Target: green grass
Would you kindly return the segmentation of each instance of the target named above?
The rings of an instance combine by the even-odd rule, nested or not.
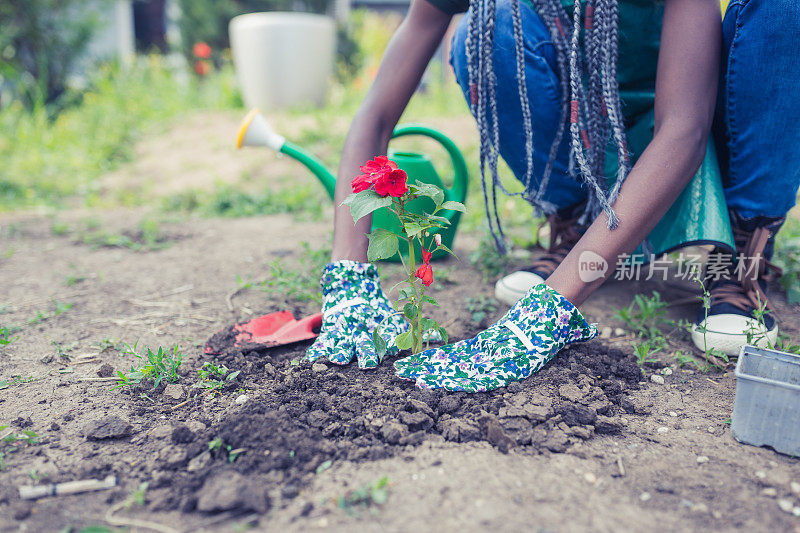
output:
[[[256,194],[245,192],[229,185],[218,185],[213,191],[191,190],[165,199],[162,204],[162,210],[166,212],[179,212],[185,214],[198,214],[202,216],[223,217],[240,217],[289,213],[306,216],[311,219],[320,219],[322,214],[320,206],[330,202],[323,188],[316,182],[274,190],[268,189]]]
[[[89,246],[94,250],[101,248],[125,248],[135,251],[151,251],[163,249],[169,246],[171,242],[167,235],[163,232],[159,221],[150,217],[141,221],[136,230],[120,233],[112,232],[95,227],[89,227],[84,230],[79,230],[76,235],[77,241]]]
[[[319,288],[319,277],[323,267],[330,259],[330,248],[313,249],[307,242],[301,242],[300,267],[287,266],[284,260],[276,259],[268,265],[268,277],[259,283],[245,282],[245,285],[257,286],[266,293],[268,299],[277,299],[284,298],[288,301],[310,301],[322,304],[322,295]],[[242,278],[237,276],[239,283],[242,284]]]
[[[788,303],[793,304],[800,304],[800,221],[793,218],[787,218],[786,222],[776,238],[774,257],[774,262],[784,271],[780,282],[785,291]]]
[[[76,197],[91,205],[98,201],[98,177],[133,157],[136,139],[155,124],[193,109],[233,107],[239,103],[239,96],[234,86],[232,73],[227,70],[203,80],[183,79],[168,69],[159,56],[142,57],[133,65],[124,69],[109,65],[100,68],[91,80],[87,91],[75,97],[79,103],[64,110],[53,118],[43,106],[28,112],[18,101],[0,109],[0,130],[15,134],[0,136],[0,210],[8,210],[31,205],[63,205],[65,198]]]

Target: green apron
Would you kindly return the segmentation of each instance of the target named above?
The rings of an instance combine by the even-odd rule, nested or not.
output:
[[[619,7],[619,45],[618,78],[623,112],[626,123],[628,145],[633,164],[652,140],[654,132],[654,92],[663,10],[663,6],[651,0],[621,0]],[[649,254],[659,254],[693,244],[712,244],[733,249],[733,237],[713,140],[709,138],[706,155],[696,174],[635,254],[644,254],[649,261]],[[607,152],[605,172],[607,176],[616,177],[617,161],[616,146],[611,143]],[[571,17],[573,1],[561,0]]]

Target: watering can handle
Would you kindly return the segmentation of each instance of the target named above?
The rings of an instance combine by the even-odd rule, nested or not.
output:
[[[468,172],[466,163],[462,154],[454,142],[442,133],[427,126],[410,124],[396,127],[393,133],[392,138],[411,135],[419,135],[431,138],[439,142],[448,153],[454,168],[454,173],[453,184],[451,188],[444,191],[446,200],[450,200],[464,203],[467,195],[468,177]]]

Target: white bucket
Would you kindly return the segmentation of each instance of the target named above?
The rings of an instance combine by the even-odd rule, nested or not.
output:
[[[310,103],[321,105],[325,102],[329,79],[333,68],[335,41],[335,25],[333,19],[323,15],[283,12],[242,14],[232,19],[229,25],[230,40],[235,69],[246,106],[265,110]]]

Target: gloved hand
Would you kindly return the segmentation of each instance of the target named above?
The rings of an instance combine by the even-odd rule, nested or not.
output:
[[[394,362],[396,373],[401,378],[414,381],[419,388],[442,388],[454,391],[478,392],[492,390],[526,378],[539,370],[564,347],[572,342],[589,340],[598,334],[596,326],[589,324],[574,305],[556,291],[544,284],[535,286],[496,323],[472,338],[438,348],[433,348]]]
[[[372,264],[346,260],[341,260],[329,264],[324,268],[321,283],[323,291],[323,319],[320,334],[312,346],[307,349],[306,359],[312,362],[323,357],[336,364],[346,365],[356,357],[360,368],[375,368],[383,358],[377,355],[372,340],[372,332],[381,323],[380,333],[387,345],[387,355],[397,353],[395,338],[408,329],[408,324],[393,308],[381,289],[376,267]]]

